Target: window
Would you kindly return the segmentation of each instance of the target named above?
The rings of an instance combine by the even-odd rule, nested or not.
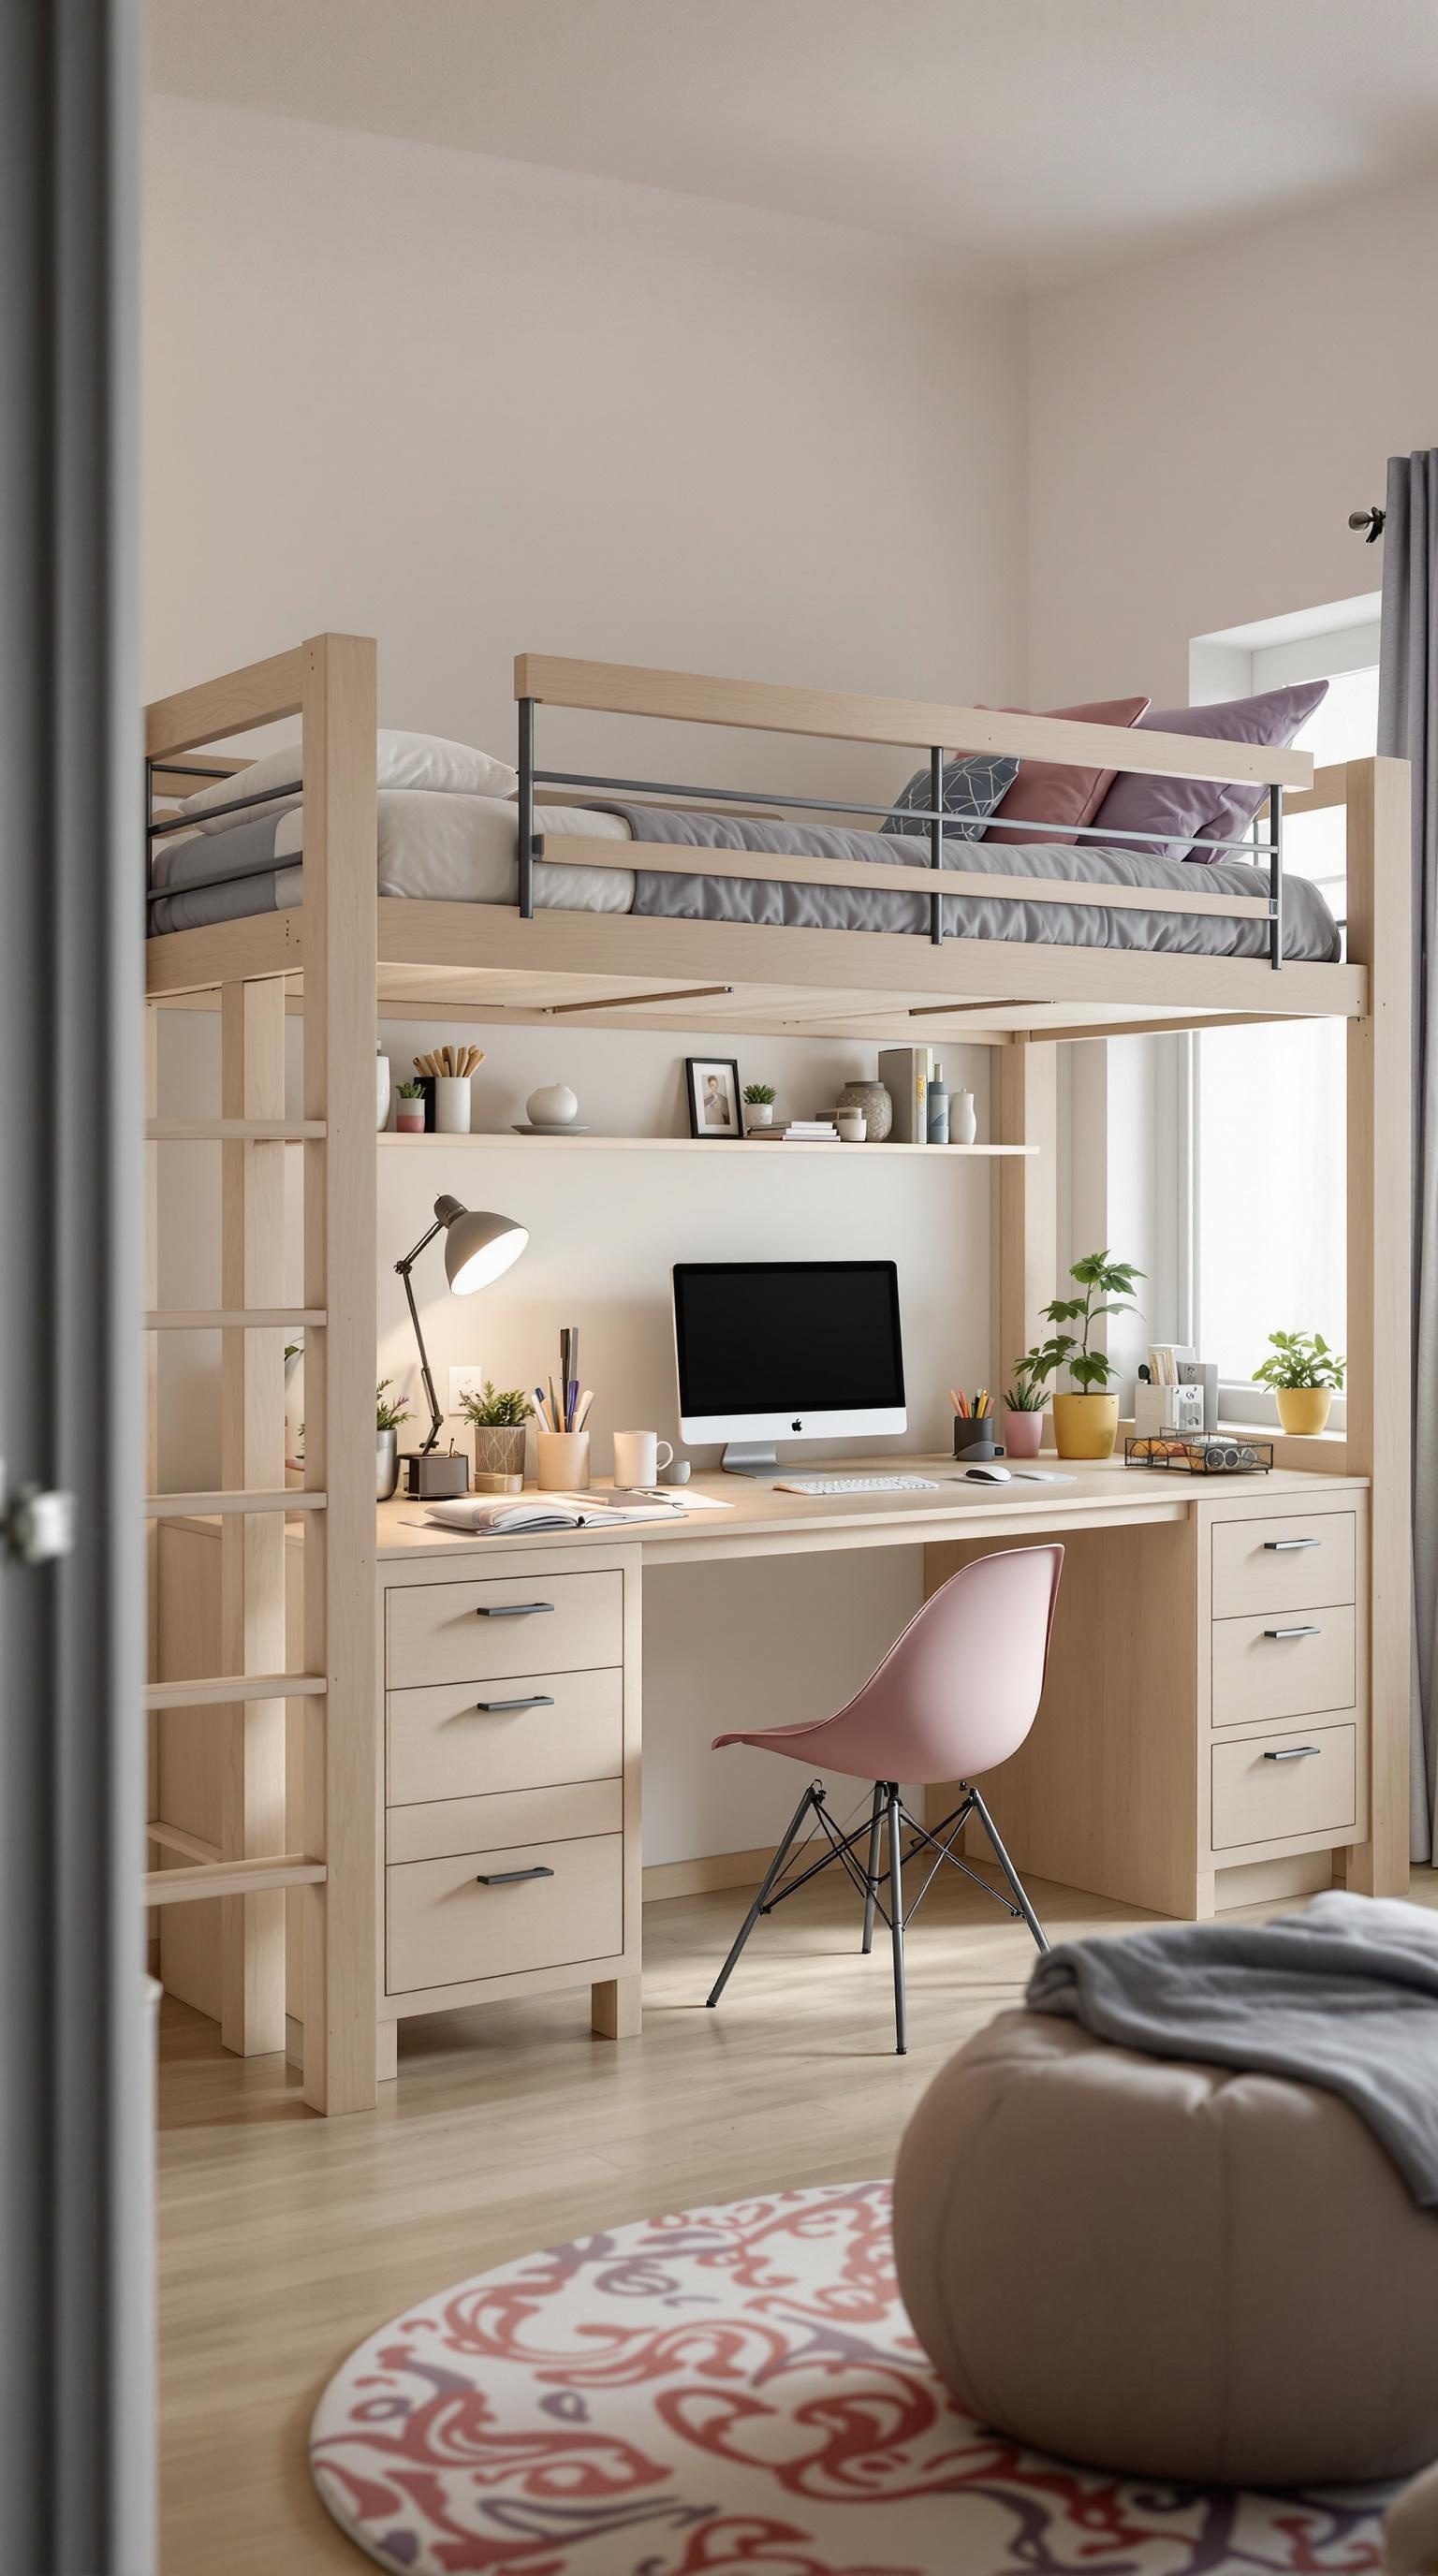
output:
[[[1217,1362],[1227,1411],[1252,1421],[1273,1418],[1273,1399],[1251,1379],[1273,1328],[1320,1330],[1335,1348],[1346,1348],[1345,1137],[1345,1032],[1341,1021],[1212,1031],[1190,1041],[1186,1139],[1190,1218],[1190,1335],[1204,1357]],[[1329,694],[1297,739],[1321,766],[1368,755],[1376,749],[1378,671],[1374,620],[1354,618],[1351,602],[1324,634],[1309,621],[1274,621],[1274,629],[1239,630],[1242,640],[1206,637],[1195,650],[1195,696],[1214,697],[1315,676],[1329,677]],[[1345,837],[1342,810],[1293,818],[1285,830],[1285,869],[1316,881],[1341,926],[1345,915]],[[1247,671],[1204,667],[1201,649],[1218,644],[1249,655]]]

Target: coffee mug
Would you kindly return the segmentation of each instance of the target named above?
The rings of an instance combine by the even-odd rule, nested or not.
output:
[[[668,1467],[675,1457],[672,1445],[651,1431],[616,1431],[613,1436],[614,1480],[616,1487],[627,1489],[655,1484],[661,1466]]]

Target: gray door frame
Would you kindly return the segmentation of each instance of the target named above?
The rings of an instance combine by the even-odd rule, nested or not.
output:
[[[138,0],[7,0],[0,106],[0,1151],[0,1444],[9,1500],[0,1506],[0,2475],[7,2568],[19,2576],[150,2576],[153,2546],[152,2105],[144,1979],[144,1610],[143,1548],[141,755],[136,658]],[[15,1505],[23,1487],[75,1497],[69,1542]]]

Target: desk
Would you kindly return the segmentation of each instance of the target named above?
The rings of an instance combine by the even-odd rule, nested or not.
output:
[[[1366,1480],[1317,1472],[1191,1479],[1106,1465],[1076,1468],[1066,1483],[977,1486],[958,1479],[952,1459],[849,1462],[849,1471],[934,1474],[939,1490],[810,1498],[720,1475],[695,1480],[731,1508],[624,1529],[482,1539],[430,1527],[415,1503],[396,1501],[378,1512],[381,1709],[381,2071],[393,2072],[398,2018],[527,1992],[591,1985],[595,2030],[619,2038],[640,2029],[641,1901],[640,1855],[642,1578],[645,1567],[888,1546],[923,1547],[927,1592],[976,1553],[1058,1536],[1069,1549],[1043,1706],[1029,1742],[985,1787],[1019,1868],[1164,1914],[1189,1917],[1329,1883],[1335,1853],[1366,1839],[1369,1787]]]

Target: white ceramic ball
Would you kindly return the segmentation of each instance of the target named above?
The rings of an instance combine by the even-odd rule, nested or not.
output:
[[[570,1124],[577,1118],[579,1106],[577,1097],[569,1087],[562,1084],[555,1084],[537,1089],[526,1101],[526,1114],[531,1124],[540,1125]]]

